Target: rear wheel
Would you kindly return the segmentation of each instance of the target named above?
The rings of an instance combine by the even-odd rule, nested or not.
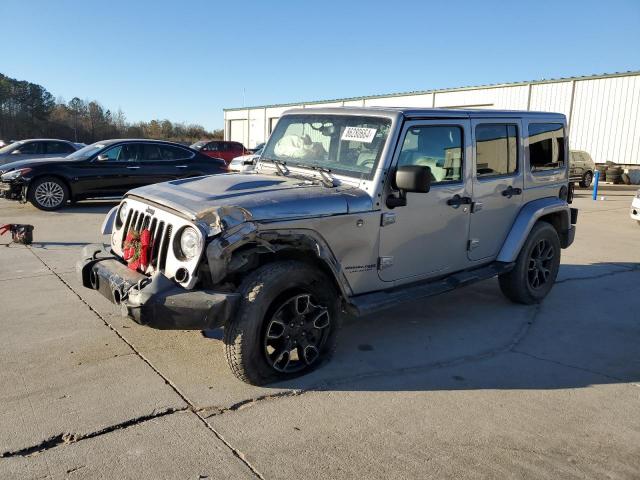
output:
[[[54,177],[43,177],[35,180],[29,187],[27,195],[28,199],[36,208],[47,211],[51,211],[59,209],[66,203],[69,198],[69,190],[62,180]]]
[[[240,287],[242,297],[237,314],[225,328],[224,339],[227,362],[233,373],[240,379],[248,383],[259,385],[292,378],[306,373],[314,369],[331,356],[333,351],[340,320],[338,296],[329,278],[315,267],[297,261],[286,261],[267,264],[250,274]]]
[[[559,269],[561,248],[558,235],[553,225],[540,220],[532,229],[516,261],[514,269],[507,273],[499,276],[500,288],[507,298],[517,303],[532,304],[540,302],[549,292],[553,286]]]
[[[593,175],[592,172],[588,171],[583,175],[581,182],[580,180],[579,185],[582,188],[589,188],[591,184],[593,179]]]

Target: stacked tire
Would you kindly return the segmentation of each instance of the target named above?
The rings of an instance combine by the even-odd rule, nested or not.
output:
[[[621,167],[617,166],[610,165],[606,170],[606,181],[612,183],[617,184],[621,183],[623,171]]]

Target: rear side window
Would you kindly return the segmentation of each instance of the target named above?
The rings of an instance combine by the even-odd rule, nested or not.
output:
[[[541,171],[561,168],[564,166],[565,152],[565,145],[564,128],[562,124],[548,123],[537,123],[535,124],[529,124],[528,130],[529,138],[529,154],[531,169],[533,171]]]
[[[76,150],[72,146],[64,142],[46,142],[46,154],[68,154],[73,152]]]
[[[488,177],[514,174],[518,170],[517,125],[499,124],[482,124],[477,126],[475,131],[476,141],[476,172],[478,177]]]
[[[160,152],[159,146],[155,144],[143,144],[143,150],[142,161],[157,161],[163,159]]]
[[[185,149],[176,146],[166,145],[161,145],[159,147],[162,160],[169,160],[167,161],[176,160],[184,160],[192,158],[193,154],[189,151]]]

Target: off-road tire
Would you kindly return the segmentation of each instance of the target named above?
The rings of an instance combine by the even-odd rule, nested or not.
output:
[[[592,182],[593,178],[593,173],[589,171],[586,171],[582,177],[581,181],[579,182],[579,186],[582,188],[589,188]]]
[[[27,193],[27,200],[40,210],[49,211],[57,210],[63,207],[68,201],[70,196],[68,187],[63,181],[55,177],[46,176],[38,178],[29,185]],[[51,202],[46,201],[45,191],[51,192]]]
[[[235,317],[229,321],[224,330],[225,355],[229,367],[236,377],[245,382],[255,385],[261,385],[289,379],[308,373],[327,361],[333,353],[341,320],[339,296],[330,279],[324,273],[313,266],[299,261],[281,261],[267,264],[257,269],[246,277],[240,286],[241,299]],[[315,362],[298,372],[281,372],[272,367],[267,359],[264,343],[265,330],[268,323],[280,304],[286,303],[286,298],[305,292],[311,294],[328,311],[330,321],[324,343]]]
[[[514,302],[528,305],[538,303],[543,300],[553,286],[559,269],[561,248],[558,234],[552,225],[543,221],[539,221],[533,227],[516,260],[513,270],[499,276],[499,283],[501,290],[505,296]],[[549,266],[549,276],[545,283],[538,288],[532,287],[529,278],[529,269],[534,249],[543,241],[547,242],[553,248],[554,256]]]

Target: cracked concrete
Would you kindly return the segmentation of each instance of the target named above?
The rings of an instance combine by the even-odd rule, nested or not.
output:
[[[640,434],[638,382],[640,376],[638,299],[640,295],[640,229],[626,217],[630,195],[617,195],[607,202],[590,202],[579,194],[576,203],[581,210],[575,246],[564,252],[558,284],[542,305],[530,307],[514,305],[501,298],[495,279],[365,319],[347,319],[334,360],[308,377],[260,389],[237,382],[226,369],[220,341],[192,332],[158,332],[124,321],[108,302],[77,285],[72,268],[81,245],[99,240],[98,227],[109,205],[93,204],[50,216],[26,207],[0,201],[0,214],[36,224],[36,249],[0,249],[0,279],[3,291],[12,319],[0,321],[11,339],[0,348],[0,358],[7,367],[0,372],[0,401],[9,406],[1,414],[0,476],[8,478],[70,477],[175,478],[362,478],[520,477],[525,478],[637,478],[640,474]]]

